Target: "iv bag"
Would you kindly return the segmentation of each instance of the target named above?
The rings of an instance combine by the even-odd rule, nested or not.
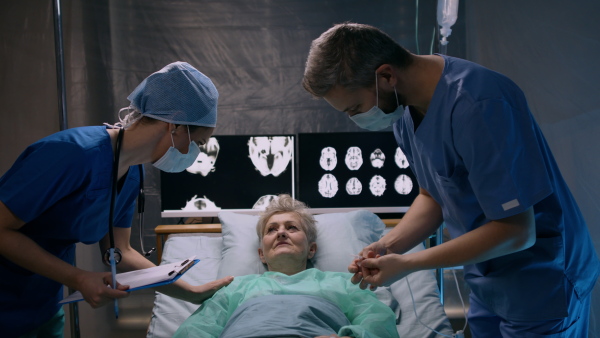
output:
[[[441,44],[445,45],[448,43],[447,38],[451,33],[451,26],[456,23],[457,17],[459,0],[438,0],[437,13],[437,23],[441,26],[440,33],[442,36]]]

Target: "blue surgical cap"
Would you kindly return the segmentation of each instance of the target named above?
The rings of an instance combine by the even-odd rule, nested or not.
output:
[[[142,115],[170,123],[211,127],[216,127],[217,111],[218,91],[210,79],[186,62],[174,62],[145,78],[127,98],[131,103]]]

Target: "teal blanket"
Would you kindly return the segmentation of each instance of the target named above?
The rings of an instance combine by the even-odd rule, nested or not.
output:
[[[228,331],[235,332],[235,338],[250,337],[288,336],[311,337],[336,333],[340,336],[363,337],[398,337],[395,321],[395,315],[389,307],[379,301],[373,292],[361,289],[350,282],[351,273],[325,272],[315,269],[309,269],[291,276],[275,272],[266,272],[261,275],[251,275],[238,277],[228,286],[220,290],[187,319],[175,333],[174,337],[234,337]],[[272,295],[284,295],[311,296],[295,298],[299,303],[290,304],[291,299],[262,297]],[[269,300],[284,300],[277,303],[269,303]],[[260,334],[254,335],[257,330],[262,330]],[[244,328],[240,324],[253,326]],[[231,319],[232,323],[225,329]]]

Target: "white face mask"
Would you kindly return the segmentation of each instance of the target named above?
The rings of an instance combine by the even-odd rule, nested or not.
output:
[[[198,146],[195,142],[191,141],[191,137],[189,131],[189,125],[188,128],[188,135],[190,139],[190,142],[187,154],[182,154],[179,150],[174,147],[174,143],[172,133],[171,136],[173,145],[168,150],[160,159],[152,165],[165,172],[175,173],[178,172],[182,172],[193,164],[200,152],[200,150]]]
[[[394,89],[398,106],[394,112],[387,114],[382,111],[378,106],[378,94],[377,73],[376,76],[376,92],[377,102],[375,106],[369,110],[369,111],[351,116],[350,119],[360,127],[367,130],[376,131],[384,129],[391,125],[401,117],[404,111],[404,107],[399,104],[398,97],[395,86]]]

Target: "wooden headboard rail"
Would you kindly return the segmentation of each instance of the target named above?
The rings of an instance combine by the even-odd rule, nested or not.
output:
[[[159,225],[155,228],[157,253],[158,257],[158,263],[160,264],[162,257],[162,251],[164,242],[170,234],[185,233],[221,233],[221,223],[214,223],[212,224],[188,224],[166,225]],[[394,227],[401,219],[381,219],[387,227]]]

